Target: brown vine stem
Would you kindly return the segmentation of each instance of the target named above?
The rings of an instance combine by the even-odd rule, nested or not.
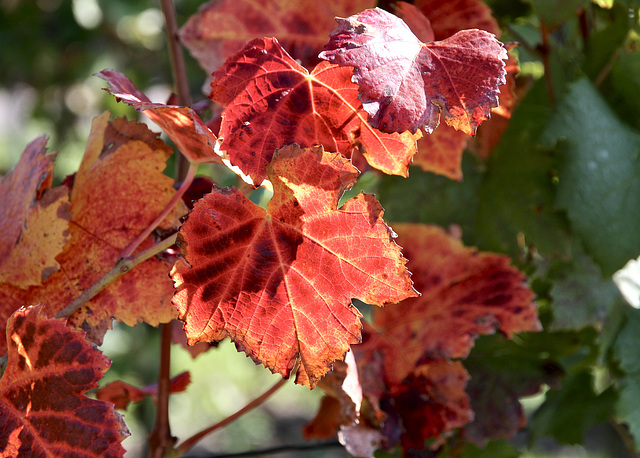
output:
[[[56,313],[55,318],[67,318],[78,310],[114,281],[118,278],[134,268],[139,264],[174,245],[176,240],[177,234],[173,234],[146,250],[132,257],[119,260],[111,271],[110,271],[57,314]],[[9,355],[5,354],[0,359],[0,372],[3,372]]]
[[[282,379],[264,393],[255,399],[233,414],[219,422],[195,434],[178,445],[176,450],[178,454],[177,456],[181,456],[188,451],[198,442],[206,436],[219,429],[227,425],[246,413],[262,404],[272,395],[287,382],[287,379]]]
[[[126,247],[120,255],[120,258],[128,258],[135,250],[151,233],[165,218],[180,200],[193,181],[195,177],[197,169],[197,164],[189,163],[186,176],[184,180],[172,199],[165,208],[147,228],[133,241]]]
[[[149,437],[149,456],[155,458],[162,458],[169,450],[173,455],[173,448],[174,440],[171,435],[169,420],[170,373],[171,343],[171,329],[169,324],[161,324],[161,340],[159,376],[158,383],[156,419],[154,428]],[[191,105],[191,100],[183,53],[179,40],[175,7],[172,0],[160,0],[164,17],[174,83],[176,87],[177,103],[185,107]],[[176,158],[176,180],[184,181],[179,192],[184,193],[193,180],[197,166],[189,164],[184,154],[178,154]]]
[[[169,248],[175,243],[177,234],[173,234],[146,250],[128,258],[121,259],[116,263],[115,267],[72,302],[68,305],[55,316],[57,318],[67,318],[84,305],[120,276],[123,275],[144,261]]]
[[[169,421],[168,402],[159,402],[158,401],[154,428],[149,437],[150,455],[151,458],[163,458],[168,451],[172,451],[175,440],[171,435]],[[167,401],[170,393],[170,373],[171,335],[172,333],[170,324],[162,324],[161,329],[161,340],[160,344],[161,348],[161,358],[159,370],[158,391],[158,400],[161,393],[166,393],[166,397]]]
[[[191,99],[183,52],[178,33],[178,28],[175,8],[172,0],[160,0],[164,17],[173,77],[176,88],[177,101],[178,105],[187,106],[191,105]],[[187,172],[188,162],[186,158],[183,154],[179,154],[176,159],[176,179],[181,180],[186,176]]]

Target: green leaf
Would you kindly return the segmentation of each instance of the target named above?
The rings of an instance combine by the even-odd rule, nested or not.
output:
[[[470,355],[463,363],[471,376],[467,389],[475,416],[475,420],[465,427],[465,435],[475,443],[481,445],[490,439],[509,437],[525,424],[524,413],[519,401],[520,397],[537,393],[542,383],[557,387],[566,368],[587,366],[595,360],[597,353],[594,344],[595,332],[592,328],[578,332],[526,333],[516,336],[512,341],[498,335],[480,337]]]
[[[592,374],[586,370],[582,370],[569,376],[563,382],[561,389],[551,389],[546,394],[546,399],[542,406],[536,411],[530,423],[530,429],[533,440],[547,436],[552,436],[562,443],[573,444],[583,443],[588,428],[598,423],[604,422],[613,415],[614,405],[617,398],[615,390],[610,388],[599,394],[594,393],[594,380]]]
[[[559,172],[559,184],[556,206],[567,210],[574,232],[582,237],[587,250],[602,267],[605,275],[611,274],[640,252],[640,233],[637,229],[640,225],[640,181],[638,175],[640,140],[639,134],[619,120],[589,81],[583,78],[570,85],[565,98],[560,102],[557,112],[545,133],[544,140],[550,146],[557,142],[556,148],[564,154],[565,160]]]
[[[481,448],[471,443],[466,443],[466,444],[460,455],[446,454],[440,453],[440,457],[451,456],[458,456],[461,458],[493,458],[497,457],[504,458],[517,458],[522,454],[511,444],[505,440],[500,440],[490,441],[485,447]]]
[[[628,7],[618,4],[611,11],[602,12],[602,16],[607,15],[603,22],[607,25],[600,30],[598,30],[591,34],[585,46],[585,57],[582,66],[582,68],[586,75],[593,79],[599,78],[601,73],[606,72],[607,66],[615,62],[616,58],[616,52],[623,44],[628,35],[632,22],[629,17]]]
[[[525,0],[525,2],[531,4],[535,12],[541,20],[548,27],[553,28],[560,25],[576,16],[581,9],[587,7],[591,1],[587,0],[565,0],[561,1],[553,0]]]
[[[464,179],[460,182],[454,181],[447,178],[422,171],[416,167],[411,167],[409,178],[395,177],[386,175],[381,178],[378,190],[378,196],[385,209],[385,218],[390,221],[407,222],[419,222],[435,224],[446,227],[452,224],[461,225],[465,242],[472,241],[473,220],[475,220],[478,201],[478,189],[480,185],[482,176],[473,157],[466,153],[463,157],[462,168]]]
[[[538,138],[551,118],[551,111],[544,81],[539,80],[516,109],[511,119],[510,124],[501,141],[490,157],[487,170],[480,191],[480,201],[475,229],[478,245],[481,249],[508,253],[515,258],[519,255],[518,236],[522,235],[527,246],[533,246],[545,256],[568,258],[570,251],[568,225],[564,214],[556,211],[553,206],[556,191],[553,179],[557,165],[557,159],[551,152],[538,147]]]
[[[553,284],[551,291],[553,299],[553,314],[554,318],[551,326],[552,330],[565,330],[579,329],[583,327],[600,323],[607,318],[609,310],[619,295],[617,288],[611,280],[604,280],[600,269],[588,255],[578,254],[570,265],[566,266],[552,274]]]
[[[636,447],[640,447],[640,354],[638,350],[640,346],[640,311],[627,306],[626,313],[626,320],[613,347],[615,357],[619,361],[619,365],[626,375],[619,380],[618,387],[620,396],[616,406],[616,414],[629,425],[629,429],[635,440]]]
[[[613,65],[610,77],[610,84],[606,93],[609,101],[615,109],[617,114],[629,124],[640,130],[640,101],[640,53],[635,52],[633,53],[620,53]]]

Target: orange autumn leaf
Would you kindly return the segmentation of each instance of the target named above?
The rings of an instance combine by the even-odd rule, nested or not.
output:
[[[384,355],[386,380],[395,385],[410,374],[422,359],[450,358],[465,358],[472,347],[475,338],[480,335],[493,333],[497,330],[509,337],[518,332],[541,330],[532,291],[526,286],[524,275],[512,266],[507,256],[490,253],[479,253],[476,249],[464,247],[461,242],[435,226],[406,223],[399,223],[393,225],[409,262],[416,288],[423,295],[418,298],[409,299],[396,306],[374,310],[373,323],[379,333],[373,338],[378,340],[376,345]]]
[[[276,37],[295,59],[299,59],[304,67],[311,68],[320,61],[317,56],[326,42],[327,32],[334,27],[334,16],[347,16],[375,5],[375,0],[338,0],[327,2],[319,2],[312,0],[263,0],[259,2],[254,0],[215,0],[202,5],[196,14],[192,16],[180,30],[180,39],[204,69],[209,73],[215,71],[226,58],[240,50],[247,42],[260,37]]]
[[[161,128],[177,146],[180,151],[193,164],[211,163],[222,163],[222,159],[215,148],[218,139],[193,109],[188,107],[151,102],[146,95],[136,88],[129,79],[117,71],[106,69],[94,75],[106,80],[113,88],[104,89],[119,100],[126,103],[144,114]]]
[[[417,145],[418,149],[413,161],[413,165],[420,167],[421,170],[438,174],[457,181],[461,181],[463,177],[461,168],[462,156],[468,142],[471,137],[465,133],[458,131],[447,125],[441,125],[430,134],[424,136],[419,140]],[[484,124],[478,130],[479,133]]]
[[[85,340],[82,333],[68,329],[62,319],[49,319],[44,315],[42,306],[18,309],[9,320],[7,328],[8,361],[7,367],[0,381],[0,455],[4,457],[49,456],[117,457],[125,454],[121,442],[129,433],[120,414],[116,413],[111,404],[86,397],[84,393],[96,387],[110,365],[110,361],[98,350]]]
[[[30,143],[25,149],[16,167],[7,175],[0,178],[0,194],[2,201],[0,208],[0,283],[10,283],[19,288],[27,288],[33,285],[39,285],[60,267],[55,258],[61,251],[69,236],[67,229],[70,217],[68,193],[65,188],[51,189],[55,154],[46,155],[46,137],[41,136]]]
[[[259,185],[266,176],[265,169],[276,148],[295,143],[303,147],[322,145],[326,151],[338,152],[350,159],[355,152],[363,154],[370,165],[386,173],[407,176],[407,170],[414,154],[419,133],[414,135],[408,132],[387,134],[375,129],[367,122],[368,116],[358,98],[358,86],[351,82],[352,69],[322,62],[310,73],[290,56],[274,38],[264,38],[251,41],[239,52],[229,58],[221,68],[214,73],[210,98],[225,106],[220,133],[223,149],[229,155],[231,162],[252,178],[255,185]]]
[[[381,305],[416,295],[399,248],[393,241],[393,233],[383,221],[381,205],[370,195],[361,194],[336,208],[342,192],[354,184],[358,172],[348,161],[337,154],[324,152],[321,147],[304,148],[289,146],[277,151],[266,170],[275,190],[267,211],[252,203],[234,188],[216,189],[197,203],[179,232],[179,243],[185,260],[177,262],[172,272],[176,290],[174,299],[190,343],[223,339],[228,336],[255,361],[288,378],[297,358],[301,359],[296,381],[312,388],[328,370],[332,361],[343,358],[350,345],[360,340],[360,313],[351,303],[351,298],[358,298],[372,304]]]
[[[53,274],[42,285],[20,290],[9,284],[0,284],[0,297],[3,305],[2,318],[6,318],[23,303],[43,303],[50,316],[58,313],[113,268],[123,249],[149,225],[164,208],[174,195],[173,180],[161,173],[172,150],[144,125],[122,119],[109,121],[109,114],[105,113],[94,120],[83,159],[79,169],[72,181],[70,239],[56,259],[62,268]],[[142,320],[154,326],[162,322],[168,322],[178,314],[171,305],[172,285],[168,277],[169,265],[157,258],[151,258],[116,280],[68,319],[71,325],[86,332],[89,339],[99,344],[114,318],[131,326]],[[160,226],[164,229],[176,228],[185,209],[179,204]],[[142,251],[153,245],[154,241],[150,236],[137,250]]]

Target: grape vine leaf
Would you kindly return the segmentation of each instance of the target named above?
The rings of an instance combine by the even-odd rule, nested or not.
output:
[[[0,178],[0,194],[3,200],[0,210],[0,283],[10,283],[20,288],[39,285],[61,267],[55,258],[61,251],[69,236],[67,229],[70,218],[68,192],[63,188],[51,189],[55,154],[46,155],[46,136],[40,136],[27,145],[16,167],[7,175]]]
[[[477,335],[493,333],[497,328],[503,334],[510,337],[517,332],[540,330],[532,292],[524,283],[524,275],[509,265],[509,258],[464,247],[458,240],[436,226],[405,223],[393,224],[400,243],[410,259],[408,264],[414,273],[415,285],[422,293],[422,297],[407,299],[398,305],[373,310],[373,327],[365,328],[363,343],[353,348],[358,368],[367,410],[360,410],[360,422],[380,431],[385,435],[384,445],[388,447],[400,442],[404,449],[423,449],[425,439],[437,437],[469,423],[475,417],[466,390],[469,377],[462,361],[450,361],[454,358],[466,358]],[[539,387],[541,382],[537,378],[528,385]]]
[[[496,20],[493,16],[491,10],[485,3],[480,0],[415,0],[413,5],[431,22],[434,38],[431,40],[443,40],[464,29],[481,29],[500,37],[501,31]]]
[[[222,149],[229,155],[231,162],[252,178],[255,185],[259,185],[265,178],[265,167],[269,162],[276,148],[295,143],[303,147],[322,145],[326,151],[338,152],[350,159],[355,151],[362,153],[370,165],[386,173],[406,176],[420,134],[402,133],[382,133],[367,123],[368,116],[358,98],[358,88],[351,80],[351,69],[322,62],[310,73],[296,62],[273,37],[254,40],[228,59],[223,66],[214,73],[210,98],[226,107],[221,124]]]
[[[548,329],[553,330],[566,330],[579,329],[588,326],[600,327],[610,314],[610,310],[619,296],[618,290],[610,278],[604,279],[600,267],[585,253],[575,253],[571,265],[563,265],[553,269],[550,273],[550,278],[553,282],[550,292],[553,302],[553,320]]]
[[[640,361],[637,350],[640,340],[640,311],[630,307],[625,307],[623,314],[623,323],[614,343],[613,348],[613,355],[624,375],[618,379],[617,387],[619,395],[615,408],[617,416],[628,425],[636,446],[640,446],[640,412],[639,408],[640,382]]]
[[[221,155],[216,150],[217,139],[214,134],[193,109],[188,107],[151,102],[146,95],[136,88],[134,84],[125,76],[114,70],[106,69],[94,75],[106,80],[113,88],[104,89],[116,97],[118,101],[122,101],[143,113],[160,127],[177,146],[181,153],[185,155],[190,162],[195,164],[210,163],[222,163]]]
[[[393,10],[395,15],[402,19],[416,37],[419,40],[423,42],[431,42],[436,40],[433,28],[431,22],[415,4],[408,3],[403,1],[400,1],[393,4]]]
[[[71,186],[70,210],[72,215],[69,227],[70,239],[56,259],[62,268],[54,273],[41,285],[21,290],[10,284],[0,284],[0,295],[2,306],[2,319],[6,320],[11,313],[26,303],[43,303],[49,315],[55,315],[99,280],[113,268],[122,250],[150,224],[174,196],[173,180],[161,173],[173,151],[144,125],[122,119],[110,121],[108,112],[94,119],[83,159],[75,176],[66,182]],[[169,265],[160,259],[151,258],[116,280],[69,318],[69,324],[85,331],[92,342],[100,343],[114,318],[133,326],[140,320],[155,326],[161,322],[168,322],[178,314],[171,304],[172,284],[168,277]],[[182,204],[177,205],[159,227],[164,230],[175,229],[186,210]],[[150,236],[137,250],[142,251],[153,245],[154,241]],[[135,194],[129,191],[131,184],[135,184]],[[4,349],[4,344],[0,344],[0,351]]]
[[[636,171],[640,161],[640,132],[631,128],[618,118],[589,80],[582,78],[570,84],[565,97],[558,105],[557,110],[541,140],[549,148],[553,147],[564,155],[564,161],[558,173],[559,179],[556,207],[567,210],[574,233],[581,237],[589,254],[601,265],[605,276],[612,274],[640,252],[640,233],[632,228],[640,227],[640,184]]]
[[[124,382],[120,380],[116,380],[98,389],[95,394],[97,399],[114,404],[114,408],[124,410],[132,402],[136,403],[141,401],[147,396],[152,397],[155,403],[158,389],[157,382],[140,388]],[[169,389],[169,393],[179,393],[185,391],[191,380],[189,371],[185,371],[171,378]]]
[[[487,161],[487,168],[477,195],[479,202],[474,231],[476,238],[475,243],[483,249],[507,253],[514,257],[521,256],[523,245],[528,249],[533,246],[544,257],[565,259],[570,257],[571,249],[569,225],[565,214],[557,209],[555,203],[557,187],[553,182],[553,177],[559,166],[559,157],[540,145],[539,139],[551,120],[552,110],[544,81],[538,80],[519,103],[502,138]]]
[[[116,413],[111,404],[86,397],[83,393],[95,387],[110,365],[110,361],[90,343],[86,341],[82,333],[66,328],[64,320],[46,318],[41,305],[17,310],[7,322],[8,365],[0,382],[0,453],[3,457],[42,456],[118,457],[125,453],[120,441],[130,434],[120,414]]]
[[[482,336],[478,338],[472,351],[464,363],[471,376],[467,389],[475,415],[475,420],[464,427],[464,437],[480,446],[485,446],[489,440],[512,437],[526,424],[526,415],[519,398],[533,395],[539,392],[543,384],[556,388],[560,386],[561,377],[565,374],[565,368],[558,362],[564,360],[580,361],[577,364],[584,364],[584,360],[592,358],[595,331],[591,327],[579,332],[566,332],[522,333],[515,339],[507,339],[501,335]]]
[[[191,16],[179,33],[182,42],[208,73],[215,71],[226,58],[240,50],[248,42],[259,37],[276,37],[294,58],[299,60],[305,68],[313,68],[318,62],[318,55],[326,41],[326,33],[334,27],[334,16],[347,16],[375,5],[376,0],[340,0],[319,3],[313,0],[267,0],[259,2],[252,0],[216,0],[203,4],[195,15]]]
[[[179,232],[179,242],[185,262],[178,261],[172,271],[176,292],[174,299],[190,343],[231,338],[238,348],[274,372],[288,378],[298,356],[302,359],[295,382],[313,387],[327,371],[334,360],[343,358],[350,344],[360,341],[360,314],[350,301],[354,297],[376,305],[398,302],[408,297],[416,296],[399,247],[393,242],[393,233],[382,219],[383,209],[371,195],[360,194],[337,209],[338,200],[344,191],[355,183],[358,171],[338,154],[324,152],[321,146],[302,149],[295,145],[279,149],[267,169],[275,192],[266,211],[252,203],[234,188],[216,189],[197,203]]]
[[[612,385],[600,393],[594,392],[594,386],[597,386],[593,375],[588,368],[571,375],[563,379],[562,390],[549,390],[546,394],[545,403],[535,412],[531,422],[531,430],[532,438],[555,437],[560,443],[575,444],[584,443],[588,428],[598,423],[603,423],[613,417],[617,396]]]
[[[385,377],[390,383],[399,384],[423,358],[465,358],[472,347],[475,338],[479,335],[492,333],[498,330],[508,337],[524,331],[537,331],[541,329],[532,292],[526,285],[524,275],[512,266],[508,257],[491,253],[479,253],[476,249],[464,247],[460,241],[450,236],[443,230],[435,226],[407,223],[393,224],[414,273],[414,281],[422,296],[418,298],[408,299],[398,306],[374,310],[373,323],[380,332],[376,337],[375,345],[385,356]]]
[[[440,42],[421,43],[401,19],[376,7],[345,19],[337,18],[338,26],[330,35],[330,41],[319,56],[331,62],[355,67],[352,79],[359,87],[364,109],[371,115],[370,123],[384,132],[416,131],[419,127],[430,133],[437,127],[441,111],[447,124],[473,136],[478,125],[490,116],[490,109],[498,104],[499,86],[505,83],[504,59],[508,56],[504,47],[491,33],[479,30],[464,30]]]
[[[424,135],[417,143],[417,152],[414,157],[413,164],[426,172],[430,172],[438,174],[457,181],[461,181],[463,177],[461,165],[463,153],[470,138],[466,133],[456,130],[447,125],[443,125],[428,135]]]
[[[431,134],[423,136],[418,142],[418,150],[413,162],[423,170],[445,176],[455,180],[462,180],[461,163],[462,153],[468,147],[475,154],[485,161],[498,142],[507,126],[515,105],[515,76],[520,70],[515,57],[509,52],[505,66],[506,84],[500,86],[499,105],[491,109],[491,118],[478,127],[476,137],[472,138],[448,125],[442,125]],[[413,33],[423,42],[432,41],[435,33],[436,39],[444,39],[466,28],[475,28],[485,30],[499,36],[500,30],[488,7],[478,0],[462,0],[451,2],[435,1],[419,2],[414,5],[403,2],[396,3],[396,14],[407,23]],[[436,18],[434,29],[426,16]],[[509,51],[514,47],[514,43],[507,43],[504,47]]]

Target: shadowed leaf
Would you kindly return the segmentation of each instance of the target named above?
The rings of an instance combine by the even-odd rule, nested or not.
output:
[[[83,159],[78,172],[72,180],[70,239],[56,259],[62,267],[40,286],[22,290],[7,284],[0,285],[0,293],[6,318],[23,303],[43,303],[49,315],[55,315],[99,280],[114,267],[123,249],[149,225],[170,201],[174,194],[173,180],[162,174],[166,161],[172,153],[171,149],[144,125],[122,119],[109,121],[109,114],[105,113],[94,120]],[[151,258],[114,282],[69,318],[69,324],[85,331],[92,342],[100,343],[114,318],[133,326],[140,320],[153,325],[173,319],[177,314],[171,304],[172,288],[168,275],[169,265],[157,258]],[[180,203],[160,225],[160,229],[176,228],[185,207]],[[141,251],[153,245],[154,241],[150,236],[137,250]]]
[[[140,388],[134,386],[119,380],[117,380],[99,388],[96,392],[97,399],[114,404],[115,408],[125,410],[131,401],[135,403],[142,401],[147,396],[151,396],[156,401],[158,387],[156,383]],[[170,379],[169,393],[175,393],[184,392],[190,382],[190,372],[183,372]]]
[[[95,387],[110,365],[109,360],[79,333],[66,327],[63,320],[49,319],[43,314],[41,306],[21,309],[11,316],[7,326],[8,364],[0,383],[0,456],[7,457],[43,456],[116,457],[125,454],[120,442],[130,434],[120,414],[116,413],[110,403],[90,399],[83,394]]]
[[[94,75],[106,80],[112,87],[105,90],[115,96],[118,100],[126,103],[144,114],[161,128],[177,146],[181,153],[185,155],[189,161],[196,164],[209,163],[222,163],[221,157],[215,150],[217,139],[213,133],[205,124],[194,110],[188,107],[152,103],[145,94],[138,90],[128,78],[118,72],[106,69]]]
[[[40,284],[60,267],[55,258],[61,251],[69,236],[67,229],[70,218],[68,192],[66,188],[51,189],[55,154],[46,155],[46,137],[41,136],[30,143],[25,149],[18,164],[8,175],[0,178],[0,195],[3,199],[0,208],[0,283],[9,283],[21,288]]]
[[[259,37],[276,37],[295,59],[299,59],[304,67],[311,68],[318,63],[318,54],[326,42],[326,32],[334,27],[334,16],[347,16],[375,5],[375,0],[338,0],[320,3],[314,0],[215,0],[202,5],[196,14],[192,16],[180,30],[180,39],[208,73],[215,71],[226,58],[240,50],[246,43]]]

